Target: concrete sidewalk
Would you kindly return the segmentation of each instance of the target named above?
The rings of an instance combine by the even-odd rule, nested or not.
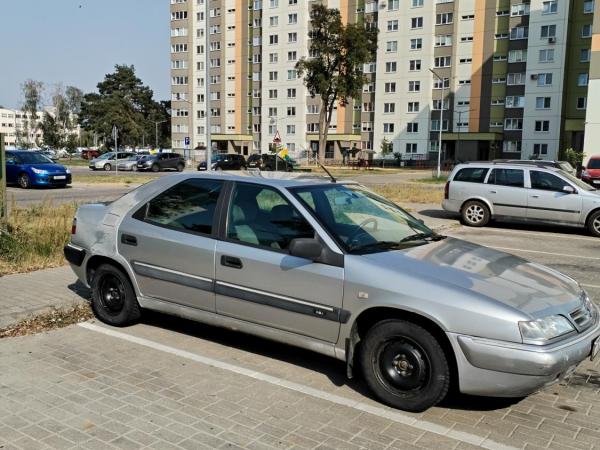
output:
[[[0,329],[20,321],[32,315],[40,314],[54,308],[67,307],[84,302],[89,298],[89,290],[79,283],[71,268],[67,266],[57,268],[41,270],[29,273],[10,275],[0,277]]]

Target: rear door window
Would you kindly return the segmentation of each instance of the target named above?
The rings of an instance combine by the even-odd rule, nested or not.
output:
[[[505,169],[497,168],[493,169],[488,179],[488,184],[492,184],[505,186],[516,187],[524,187],[524,171],[520,169]]]
[[[477,183],[483,183],[489,169],[487,168],[463,168],[457,172],[457,173],[454,177],[453,181],[457,181]]]
[[[140,219],[152,224],[159,226],[204,234],[211,234],[213,230],[214,215],[218,199],[223,185],[223,181],[202,179],[189,179],[172,187],[153,199],[134,215],[134,218]]]
[[[573,187],[570,184],[557,176],[546,172],[532,170],[530,171],[531,185],[532,189],[546,190],[553,191],[562,191],[565,186]]]

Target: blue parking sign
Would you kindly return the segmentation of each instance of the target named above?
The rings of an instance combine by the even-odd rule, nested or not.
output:
[[[190,140],[189,136],[187,136],[184,138],[184,142],[186,146],[189,146],[190,142]]]

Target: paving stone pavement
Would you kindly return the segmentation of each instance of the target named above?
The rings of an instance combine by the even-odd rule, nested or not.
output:
[[[63,267],[48,269],[28,273],[0,276],[0,329],[32,315],[41,313],[49,310],[53,307],[67,307],[85,301],[89,295],[88,291],[82,284],[77,282],[76,277],[70,267],[64,265]]]

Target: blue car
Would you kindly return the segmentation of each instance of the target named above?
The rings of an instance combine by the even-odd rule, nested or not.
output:
[[[18,184],[21,188],[26,189],[35,186],[55,186],[64,187],[72,182],[72,178],[70,170],[62,165],[55,163],[47,157],[40,153],[34,151],[20,150],[11,150],[6,152],[6,170],[7,184]]]

